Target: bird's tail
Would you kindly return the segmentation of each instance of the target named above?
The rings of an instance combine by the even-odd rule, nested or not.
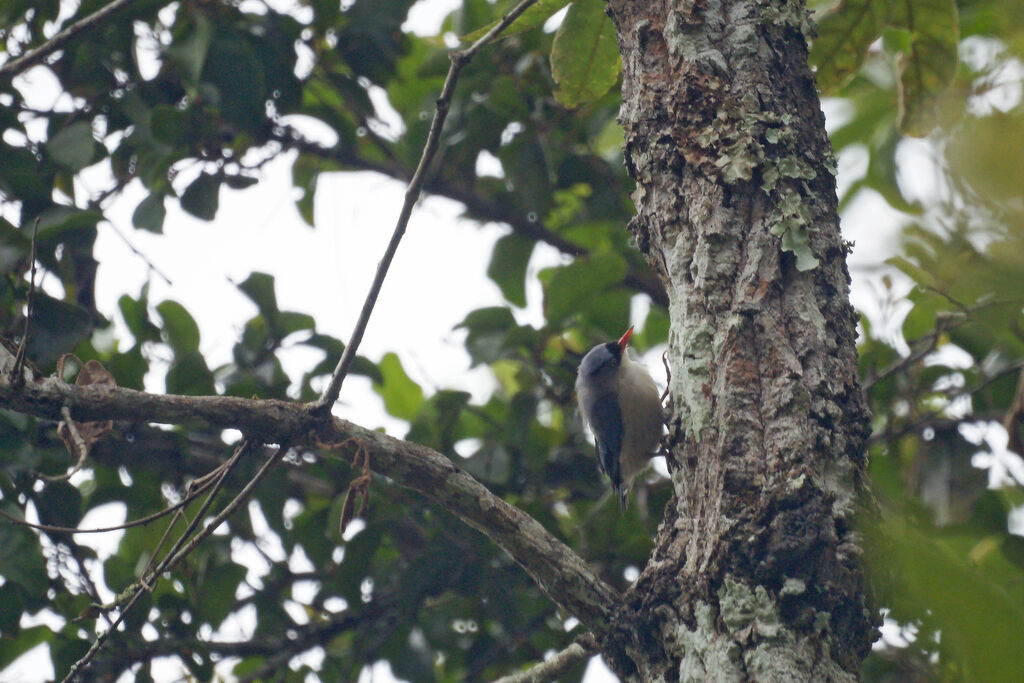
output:
[[[624,483],[614,486],[619,496],[621,508],[622,511],[625,512],[628,506],[628,501],[629,487]]]

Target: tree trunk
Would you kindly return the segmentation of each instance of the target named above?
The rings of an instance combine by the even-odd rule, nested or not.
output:
[[[638,214],[630,226],[642,250],[667,283],[672,327],[670,350],[672,409],[670,466],[674,490],[651,560],[627,599],[631,611],[614,647],[603,648],[622,679],[698,681],[710,680],[845,681],[857,679],[861,660],[869,651],[877,619],[865,594],[858,537],[852,526],[856,495],[864,483],[869,414],[856,378],[855,315],[849,301],[849,277],[839,231],[833,157],[808,62],[804,32],[810,20],[801,2],[697,0],[663,3],[610,0],[608,10],[616,26],[624,67],[621,121],[625,131],[627,165],[638,186],[634,195]]]

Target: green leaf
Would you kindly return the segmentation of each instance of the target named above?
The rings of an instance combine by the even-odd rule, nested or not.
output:
[[[273,275],[259,272],[253,272],[243,282],[238,285],[239,289],[254,302],[261,313],[270,320],[277,316],[278,310],[275,291],[275,279]]]
[[[194,395],[209,395],[215,392],[213,373],[209,369],[203,356],[197,351],[186,351],[182,352],[176,352],[175,359],[168,371],[165,380],[167,392],[175,394]]]
[[[0,670],[3,670],[13,661],[41,643],[49,642],[53,636],[53,632],[48,625],[39,625],[22,630],[13,637],[0,638]]]
[[[381,530],[378,526],[371,523],[344,546],[344,558],[337,572],[337,582],[338,588],[344,598],[351,604],[359,604],[361,594],[360,585],[369,572],[376,552],[381,543],[382,535]]]
[[[181,206],[184,210],[198,218],[209,221],[215,217],[219,204],[220,175],[208,173],[203,171],[186,189],[182,195],[180,201]]]
[[[490,363],[502,357],[509,331],[516,328],[516,322],[510,310],[504,307],[489,307],[471,311],[457,327],[467,329],[468,333],[465,345],[472,359],[474,365],[481,363]]]
[[[955,0],[903,0],[892,5],[890,22],[894,26],[910,32],[910,49],[900,61],[900,89],[902,113],[901,126],[905,133],[916,136],[926,135],[935,125],[935,109],[939,98],[948,88],[956,73],[958,62],[959,33],[958,14]]]
[[[998,202],[1016,203],[1021,201],[1021,160],[1024,156],[1024,114],[1019,106],[1011,113],[994,112],[984,117],[969,117],[958,129],[958,134],[951,137],[946,147],[946,157],[956,173],[961,175],[971,185],[972,189],[991,201]],[[1011,250],[1006,253],[1019,253],[1019,250]]]
[[[96,157],[97,143],[93,137],[91,124],[86,121],[80,121],[71,124],[56,133],[45,143],[45,147],[52,158],[58,163],[74,171],[80,170],[90,165]]]
[[[186,113],[168,105],[157,105],[150,111],[150,129],[154,137],[159,141],[172,146],[180,145],[185,139],[185,128],[187,120]]]
[[[264,71],[255,49],[245,37],[220,26],[209,48],[203,70],[202,80],[214,86],[219,97],[221,115],[226,121],[234,124],[238,129],[256,134],[265,118],[267,94]]]
[[[546,215],[552,202],[551,172],[548,164],[549,160],[543,140],[533,132],[518,135],[511,143],[502,146],[498,151],[498,155],[506,174],[507,181],[511,182],[517,200],[524,206],[529,207],[530,211],[540,216]]]
[[[556,326],[579,310],[592,304],[594,299],[599,296],[612,285],[622,281],[626,273],[627,265],[619,254],[611,252],[607,252],[577,259],[569,265],[545,271],[541,273],[544,284],[544,310],[549,325]]]
[[[72,232],[94,229],[98,222],[103,220],[103,213],[93,210],[84,210],[73,207],[58,205],[53,205],[41,212],[39,216],[38,235],[40,242],[50,242],[54,243],[67,240]]]
[[[7,198],[16,198],[37,210],[42,206],[52,202],[52,171],[44,174],[44,165],[39,162],[32,151],[23,147],[14,147],[0,141],[0,158],[4,159],[0,167],[0,189]]]
[[[39,511],[40,520],[47,524],[68,527],[77,527],[82,515],[82,496],[78,489],[65,481],[49,482],[36,500]]]
[[[311,330],[315,329],[315,318],[308,314],[289,311],[285,311],[279,313],[274,322],[274,331],[282,338],[292,333],[303,330]]]
[[[28,355],[41,365],[46,366],[56,361],[62,354],[73,350],[76,345],[91,334],[93,327],[93,319],[89,311],[79,305],[58,300],[37,290],[35,304],[35,317],[28,347]]]
[[[160,340],[159,330],[150,319],[148,311],[148,288],[144,287],[137,300],[126,294],[121,296],[118,301],[118,306],[126,326],[137,341],[156,341]]]
[[[166,216],[166,209],[164,205],[164,196],[159,193],[151,193],[137,206],[132,216],[132,222],[134,227],[150,231],[156,233],[161,233],[164,220]]]
[[[528,8],[500,34],[499,38],[514,35],[526,31],[542,24],[554,14],[568,4],[570,0],[540,0]],[[482,37],[501,21],[495,20],[482,27],[464,35],[460,39],[463,44],[470,44]]]
[[[22,613],[26,607],[24,598],[25,592],[20,585],[9,582],[0,587],[0,630],[9,636],[17,634]],[[2,654],[4,645],[0,645],[0,671],[6,663]],[[1,642],[7,639],[0,639]]]
[[[213,33],[213,27],[210,21],[200,12],[196,11],[189,14],[192,24],[184,37],[176,40],[164,51],[181,69],[187,80],[193,85],[197,84],[203,69]]]
[[[886,23],[889,4],[888,0],[844,0],[819,21],[817,37],[813,41],[809,56],[810,63],[816,70],[816,77],[819,89],[825,94],[829,94],[845,83],[860,67],[871,43],[877,39]]]
[[[423,391],[405,372],[397,355],[393,353],[387,353],[378,364],[384,382],[374,384],[374,391],[383,398],[387,412],[396,417],[407,420],[412,420],[416,415],[424,401]]]
[[[526,307],[526,295],[525,288],[526,270],[536,242],[514,232],[501,238],[496,242],[488,268],[487,275],[498,285],[506,299],[518,306]]]
[[[0,555],[0,575],[8,582],[21,586],[30,595],[45,595],[49,581],[47,574],[45,561],[42,555],[38,541],[31,530],[5,521],[0,526],[0,547],[3,551]],[[8,514],[22,518],[21,511],[6,505]]]
[[[238,190],[246,189],[258,183],[259,179],[254,177],[235,174],[233,175],[227,175],[224,177],[224,181],[230,188]]]
[[[553,41],[551,56],[552,74],[558,86],[555,92],[556,99],[564,106],[571,108],[594,101],[606,93],[617,81],[621,67],[614,25],[604,12],[604,3],[599,0],[574,0]]]
[[[202,620],[207,621],[217,629],[235,606],[235,594],[239,583],[245,578],[246,569],[239,565],[232,563],[225,566],[217,566],[215,570],[207,573],[203,581],[194,586],[196,597],[197,616]]]
[[[166,341],[174,350],[176,355],[183,352],[198,351],[200,339],[200,332],[197,324],[193,318],[181,304],[172,300],[166,300],[158,304],[156,308],[163,321],[163,330],[166,336]]]
[[[926,533],[912,525],[906,518],[892,514],[868,532],[875,537],[868,547],[877,549],[868,554],[877,571],[896,574],[899,582],[900,600],[913,602],[922,613],[926,610],[941,630],[943,644],[966,665],[966,680],[988,681],[1013,680],[1024,667],[1024,650],[1020,649],[1019,634],[1024,632],[1024,609],[1019,601],[1008,594],[1008,589],[1017,590],[1024,577],[1019,567],[1013,568],[1004,563],[974,561],[973,552],[965,556],[961,548],[978,548],[984,539],[978,538],[957,539],[950,534]],[[886,549],[883,556],[878,551],[879,547]]]

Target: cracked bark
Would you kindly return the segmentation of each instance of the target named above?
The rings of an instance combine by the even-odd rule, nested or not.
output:
[[[849,303],[849,277],[839,231],[832,154],[807,58],[804,3],[760,0],[649,3],[609,0],[608,11],[616,26],[624,65],[621,121],[625,131],[627,165],[636,182],[637,215],[629,227],[669,291],[672,412],[670,466],[674,491],[650,562],[626,598],[636,621],[617,648],[629,656],[610,660],[620,677],[632,680],[857,680],[861,659],[868,653],[877,618],[866,597],[853,516],[864,476],[869,414],[856,378],[855,315]]]

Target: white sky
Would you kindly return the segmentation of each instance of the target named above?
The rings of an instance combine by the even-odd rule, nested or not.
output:
[[[110,223],[101,223],[95,251],[101,264],[96,285],[97,309],[121,326],[116,300],[124,293],[136,296],[147,277],[148,264],[126,246],[118,232],[173,282],[169,285],[157,275],[150,277],[150,302],[175,299],[195,316],[202,333],[201,349],[212,367],[230,361],[233,346],[256,309],[235,287],[253,270],[274,274],[279,308],[313,314],[319,331],[347,341],[378,261],[391,234],[403,197],[404,185],[370,173],[322,174],[315,201],[315,230],[305,225],[293,204],[299,192],[291,186],[289,154],[263,167],[259,184],[243,191],[222,190],[216,221],[207,224],[184,213],[175,202],[168,202],[163,236],[132,229],[130,216],[145,194],[136,181],[107,212]],[[462,388],[482,402],[495,385],[487,369],[471,370],[463,345],[464,333],[452,329],[471,309],[505,303],[485,273],[494,241],[508,229],[494,225],[482,227],[458,218],[460,206],[442,198],[428,198],[418,204],[375,309],[359,352],[377,361],[384,352],[397,351],[407,372],[428,391],[441,387]],[[857,243],[850,261],[854,279],[853,299],[858,308],[878,316],[878,267],[894,251],[902,217],[874,193],[862,193],[844,214],[843,235]],[[370,428],[382,427],[399,437],[407,425],[384,414],[382,403],[362,377],[348,377],[336,413]],[[913,142],[900,148],[901,162],[918,170],[906,180],[909,191],[925,194],[935,190],[928,144]],[[415,5],[408,23],[424,34],[436,33],[442,18],[459,0],[430,0]],[[38,655],[23,657],[1,673],[4,681],[37,681],[54,674]],[[40,68],[20,79],[19,86],[37,95],[41,107],[53,105],[52,79]],[[839,160],[841,189],[864,173],[867,155],[854,149]],[[319,353],[296,347],[283,356],[288,373],[297,376],[320,360]],[[541,294],[536,278],[530,278],[527,310],[517,312],[520,320],[541,321]],[[531,274],[563,259],[552,249],[539,244],[530,268]],[[107,169],[100,165],[83,174],[81,187],[95,190],[106,186]],[[615,680],[597,657],[587,670],[586,683]],[[387,665],[365,670],[360,683],[393,681]],[[841,104],[827,101],[824,106],[831,125],[845,116]],[[645,359],[656,379],[663,376],[660,360],[653,353]],[[901,315],[880,332],[891,340],[897,336]],[[107,553],[116,547],[119,534],[97,542]],[[181,674],[170,664],[157,680],[175,680]],[[149,388],[160,392],[162,383],[151,378]]]

